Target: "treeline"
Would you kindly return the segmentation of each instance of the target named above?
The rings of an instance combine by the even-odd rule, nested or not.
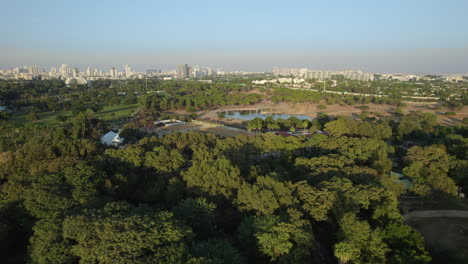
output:
[[[0,173],[2,180],[0,191],[0,248],[4,263],[184,263],[430,263],[431,259],[420,234],[403,223],[396,198],[406,191],[389,173],[395,158],[401,158],[404,166],[403,173],[414,182],[409,192],[424,197],[457,196],[458,186],[467,189],[467,152],[466,129],[440,126],[427,116],[413,115],[402,117],[401,123],[369,122],[346,119],[321,119],[320,124],[326,133],[305,137],[282,137],[271,133],[233,138],[220,138],[200,132],[178,133],[160,137],[148,135],[134,144],[119,148],[105,148],[98,142],[99,121],[81,113],[70,128],[58,128],[41,131],[13,133],[0,137]],[[411,140],[417,145],[406,149],[403,145]]]
[[[184,109],[189,112],[193,112],[197,110],[204,110],[229,105],[251,105],[260,102],[263,97],[261,94],[251,93],[253,94],[248,94],[237,92],[232,92],[220,90],[214,88],[204,91],[179,94],[157,94],[145,96],[141,102],[143,109],[150,110],[166,111],[169,110]]]
[[[60,80],[48,80],[44,81],[19,81],[15,82],[9,81],[0,82],[0,105],[5,107],[10,110],[31,112],[35,113],[48,112],[76,111],[80,112],[87,108],[94,109],[102,109],[103,106],[108,105],[133,104],[137,103],[136,92],[133,88],[131,89],[116,88],[112,86],[112,83],[103,81],[95,81],[94,86],[80,85],[70,86],[66,86],[64,82]],[[104,84],[111,86],[103,86]]]
[[[346,105],[365,104],[371,103],[384,104],[401,105],[403,104],[401,95],[393,95],[388,97],[368,96],[349,95],[343,94],[324,93],[320,92],[297,89],[283,88],[275,88],[267,92],[271,94],[271,101],[275,103],[283,102],[302,103],[308,102],[313,103],[317,103],[323,100],[329,105],[334,104],[348,104]]]

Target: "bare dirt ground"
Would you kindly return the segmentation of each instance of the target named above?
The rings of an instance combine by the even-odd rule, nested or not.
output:
[[[168,126],[160,128],[160,131],[163,131],[169,133],[181,132],[196,131],[201,131],[213,134],[220,136],[229,137],[235,137],[239,135],[250,135],[247,131],[243,131],[231,129],[223,127],[213,127],[196,124],[195,124],[191,122],[183,125],[180,125]]]
[[[217,114],[218,112],[238,110],[255,110],[262,109],[266,112],[274,113],[289,114],[306,115],[315,118],[321,112],[333,116],[358,116],[363,110],[359,109],[359,104],[353,106],[336,104],[332,105],[326,105],[326,109],[320,109],[316,106],[326,103],[299,103],[295,104],[289,103],[280,103],[276,104],[269,101],[265,101],[254,105],[243,105],[222,107],[214,110],[205,110],[197,112],[199,118],[207,120],[219,121]],[[403,113],[406,114],[414,112],[433,113],[437,115],[439,123],[446,125],[457,125],[462,124],[463,118],[468,117],[468,108],[464,107],[462,110],[454,111],[457,115],[448,116],[444,113],[454,110],[444,107],[437,109],[437,103],[407,103],[408,106],[402,107]],[[370,108],[365,111],[370,112],[370,116],[388,116],[398,118],[394,113],[396,106],[381,104],[375,104],[371,103],[366,105]],[[228,123],[240,123],[244,120],[228,118],[225,118],[221,121]]]
[[[431,252],[444,252],[452,255],[456,254],[458,259],[463,259],[468,260],[468,223],[467,219],[461,218],[451,218],[442,217],[438,218],[421,218],[412,220],[407,223],[416,229],[424,236],[426,244]],[[435,263],[441,263],[443,262],[435,261]],[[468,263],[466,262],[455,262],[458,263]]]
[[[241,135],[250,135],[249,133],[240,131],[232,130],[227,129],[222,127],[206,127],[208,128],[203,128],[199,130],[202,131],[203,131],[220,136],[229,137],[235,137]]]
[[[185,132],[189,131],[198,130],[202,128],[202,126],[195,124],[191,123],[188,123],[181,125],[166,126],[159,128],[162,130],[170,132]]]

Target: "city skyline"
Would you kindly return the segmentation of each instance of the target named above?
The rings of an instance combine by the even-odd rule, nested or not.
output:
[[[212,1],[179,1],[177,5],[158,1],[139,1],[135,3],[115,1],[83,1],[78,4],[65,1],[23,1],[9,1],[3,4],[4,15],[0,17],[2,41],[0,45],[0,68],[9,68],[24,65],[59,65],[65,63],[83,68],[88,66],[106,68],[115,65],[131,64],[138,71],[152,68],[173,69],[182,63],[208,65],[229,70],[269,71],[273,66],[321,69],[328,70],[359,69],[370,72],[441,73],[468,73],[468,36],[462,32],[468,22],[464,12],[468,7],[468,1],[394,1],[387,5],[377,5],[372,1],[335,1],[327,2],[293,1],[286,6],[274,1],[264,1],[227,3]]]

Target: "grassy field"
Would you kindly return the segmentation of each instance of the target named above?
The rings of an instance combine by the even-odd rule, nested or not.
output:
[[[30,121],[26,119],[27,113],[17,113],[12,116],[9,123],[16,127],[21,127],[30,123],[38,123],[43,124],[50,127],[54,127],[59,125],[62,123],[56,120],[57,115],[63,115],[69,118],[69,119],[74,117],[70,110],[64,112],[49,112],[39,113],[38,115],[40,119],[35,121]],[[103,110],[97,114],[93,113],[89,108],[87,111],[88,113],[92,113],[98,118],[104,120],[109,120],[120,119],[118,118],[129,116],[133,113],[139,108],[137,104],[132,105],[105,106]]]

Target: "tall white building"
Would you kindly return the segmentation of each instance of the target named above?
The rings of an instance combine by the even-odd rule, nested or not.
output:
[[[129,65],[125,65],[125,77],[128,78],[132,75],[131,67]]]
[[[192,70],[192,76],[190,77],[196,77],[194,78],[200,77],[200,67],[197,65],[193,67]]]
[[[80,72],[78,68],[74,68],[73,70],[72,68],[72,74],[73,78],[78,78],[79,76],[79,72]]]
[[[62,76],[67,78],[71,76],[71,72],[72,72],[71,68],[66,64],[62,64],[61,68],[60,69],[60,73]]]
[[[112,67],[110,71],[110,77],[113,78],[117,78],[118,74],[116,68],[117,67]]]
[[[26,72],[30,74],[36,75],[40,73],[41,70],[40,69],[38,66],[34,65],[35,66],[26,66],[25,69],[26,67]]]

